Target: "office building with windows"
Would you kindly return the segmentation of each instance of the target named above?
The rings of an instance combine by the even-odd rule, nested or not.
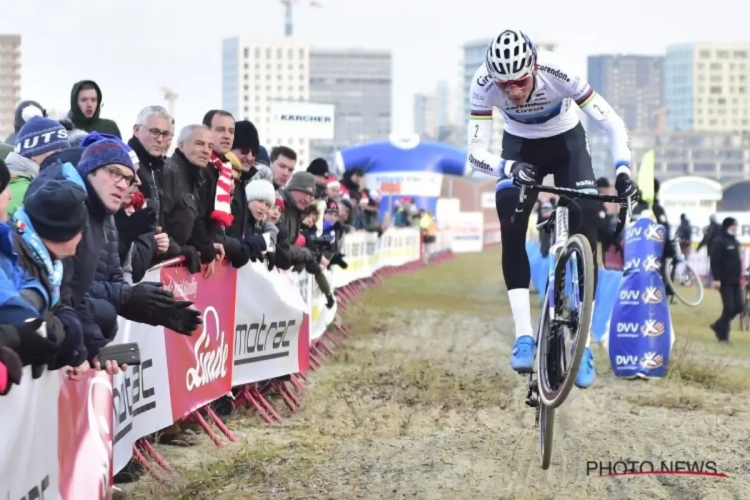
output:
[[[298,153],[298,163],[302,168],[310,162],[309,139],[284,133],[282,129],[272,130],[271,101],[310,102],[310,47],[306,42],[292,37],[274,38],[233,37],[224,40],[222,48],[222,107],[233,114],[237,120],[246,119],[252,121],[258,129],[261,143],[270,151],[273,146],[286,145]]]
[[[310,53],[309,94],[311,102],[323,104],[331,104],[335,105],[334,140],[311,140],[312,157],[322,157],[332,161],[337,150],[354,145],[386,139],[391,131],[392,117],[392,56],[390,51],[357,49],[323,49],[313,48]]]
[[[667,113],[666,124],[668,129],[674,131],[700,131],[729,133],[750,131],[750,44],[746,43],[695,43],[668,47],[665,60],[665,77],[664,94]]]

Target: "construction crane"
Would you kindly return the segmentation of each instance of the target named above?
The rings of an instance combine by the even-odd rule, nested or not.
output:
[[[164,95],[164,99],[168,104],[168,110],[173,119],[175,115],[175,105],[176,101],[179,96],[175,91],[162,85],[161,90]]]
[[[285,36],[290,38],[293,34],[293,5],[299,0],[280,0],[281,4],[285,6]],[[309,5],[312,7],[321,8],[323,4],[321,4],[315,0],[308,0]]]

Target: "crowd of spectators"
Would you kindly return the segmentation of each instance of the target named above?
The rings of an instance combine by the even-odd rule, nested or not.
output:
[[[237,269],[253,261],[272,268],[311,273],[332,308],[335,300],[323,270],[334,266],[347,267],[342,250],[343,235],[358,228],[382,234],[379,193],[365,188],[363,170],[352,169],[338,180],[324,159],[318,158],[301,170],[294,149],[281,145],[266,150],[253,123],[233,117],[225,110],[211,110],[194,122],[176,127],[174,118],[162,106],[147,106],[134,115],[133,127],[120,129],[115,122],[101,117],[103,93],[95,81],[76,82],[71,91],[71,109],[66,118],[53,119],[38,101],[23,101],[16,107],[15,131],[0,148],[0,395],[22,383],[22,367],[31,366],[34,379],[47,370],[63,370],[70,379],[80,379],[89,369],[106,370],[110,375],[127,368],[110,361],[102,363],[98,353],[115,341],[119,316],[133,321],[167,328],[174,334],[191,335],[201,324],[201,314],[187,301],[177,299],[158,282],[143,282],[149,268],[180,257],[188,271],[209,277],[223,260]],[[183,429],[174,428],[169,441],[183,444]]]

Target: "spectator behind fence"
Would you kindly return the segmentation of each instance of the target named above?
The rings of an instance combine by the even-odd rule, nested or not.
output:
[[[246,218],[247,224],[242,242],[243,256],[254,262],[263,260],[268,252],[274,253],[279,230],[274,224],[266,221],[267,213],[275,204],[276,197],[272,182],[266,177],[272,177],[269,171],[269,175],[260,177],[257,175],[247,184],[245,196],[248,202],[247,209],[248,213]]]
[[[347,227],[339,221],[339,204],[334,200],[329,199],[326,205],[326,209],[324,214],[323,229],[323,235],[333,238],[334,243],[333,248],[323,254],[329,260],[329,267],[337,265],[344,269],[348,268],[348,264],[344,260],[345,254],[342,253],[343,249],[343,239],[344,235],[347,231]]]
[[[270,155],[270,166],[274,176],[273,184],[276,190],[286,187],[293,175],[297,161],[297,155],[295,151],[288,147],[284,146],[279,146],[272,149]]]
[[[271,165],[270,157],[266,148],[262,144],[259,148],[257,157],[256,158],[256,163],[264,165],[270,167]]]
[[[88,80],[83,80],[74,84],[71,90],[70,101],[70,110],[67,117],[72,121],[76,128],[89,132],[93,131],[111,134],[121,139],[121,133],[116,123],[112,120],[100,118],[102,106],[102,93],[100,88],[94,81]]]
[[[281,230],[288,235],[287,245],[278,244],[276,251],[276,266],[282,269],[289,269],[293,266],[300,265],[304,266],[311,262],[317,264],[312,253],[307,248],[299,247],[294,244],[300,234],[300,230],[302,225],[303,213],[312,203],[315,192],[315,177],[306,172],[295,172],[287,186],[280,191],[284,204],[284,211],[277,224]],[[278,181],[275,173],[274,184]]]
[[[89,369],[83,335],[82,326],[74,310],[60,301],[64,267],[62,260],[74,256],[88,223],[87,194],[81,186],[68,180],[50,180],[25,198],[24,206],[17,210],[13,218],[13,242],[19,265],[35,280],[41,285],[46,297],[34,296],[25,298],[33,303],[46,323],[47,330],[56,330],[61,350],[51,368],[66,366],[74,367],[71,373],[73,378],[78,378]]]
[[[75,257],[68,259],[64,262],[65,276],[61,290],[61,301],[75,309],[83,328],[85,346],[90,360],[95,368],[101,368],[96,357],[100,348],[110,343],[116,331],[116,317],[118,313],[129,319],[150,324],[163,324],[152,319],[157,317],[173,330],[189,334],[196,327],[196,317],[185,308],[191,303],[180,303],[171,298],[171,294],[155,284],[145,284],[130,288],[121,278],[116,282],[96,281],[98,268],[106,246],[114,244],[115,254],[107,264],[116,272],[118,263],[116,231],[107,234],[105,225],[111,220],[111,215],[119,209],[125,192],[135,181],[135,174],[130,156],[121,141],[103,138],[87,147],[75,169],[71,164],[53,165],[42,171],[29,187],[27,194],[29,196],[51,179],[66,179],[77,183],[87,191],[87,205],[89,216],[89,225],[83,235],[83,243],[78,245]],[[109,363],[106,370],[111,374],[118,372],[118,367]],[[115,241],[108,240],[114,235]]]
[[[720,232],[716,236],[710,247],[710,264],[713,275],[713,287],[719,290],[722,303],[722,312],[720,318],[714,323],[710,325],[716,336],[718,341],[724,343],[729,342],[730,326],[733,319],[743,311],[744,305],[743,291],[741,285],[743,271],[742,262],[742,257],[740,252],[741,246],[736,238],[737,220],[731,217],[726,217],[722,222]]]
[[[161,217],[161,190],[164,165],[173,134],[172,119],[171,115],[162,106],[147,106],[139,112],[133,130],[133,137],[127,142],[137,156],[140,166],[137,173],[141,184],[139,188],[145,199],[147,205],[156,212],[158,225],[163,226],[163,221]]]
[[[328,199],[333,201],[338,202],[342,199],[342,194],[341,185],[339,181],[333,176],[329,176],[326,182],[326,195]]]
[[[31,182],[39,173],[40,167],[46,158],[62,150],[70,148],[67,131],[58,121],[43,117],[32,117],[20,130],[16,137],[15,151],[9,154],[6,161],[11,176],[10,187],[12,199],[8,207],[8,214],[12,215],[18,207],[22,206],[26,191]]]
[[[208,167],[205,172],[207,181],[205,188],[205,195],[211,209],[207,226],[212,236],[213,241],[218,244],[217,249],[219,261],[226,256],[230,261],[242,258],[242,250],[240,240],[226,234],[226,229],[232,225],[234,218],[232,211],[232,200],[234,183],[232,162],[228,156],[233,146],[235,135],[235,120],[231,113],[221,110],[212,110],[205,115],[203,122],[211,131],[213,135],[213,149]]]
[[[285,209],[285,204],[280,192],[276,191],[275,194],[275,203],[268,211],[267,222],[276,225],[278,232],[276,236],[276,247],[281,246],[285,248],[289,245],[289,236],[284,226],[278,224],[278,222]],[[272,270],[276,265],[276,253],[274,248],[273,252],[267,252],[266,256],[269,270]],[[282,262],[286,269],[291,267],[290,263],[286,262],[287,263]]]
[[[164,221],[164,230],[170,237],[169,257],[183,256],[190,273],[199,273],[202,264],[207,264],[211,269],[206,269],[209,274],[217,258],[217,244],[212,240],[213,233],[208,229],[209,214],[214,201],[205,186],[208,181],[205,174],[213,149],[213,134],[206,125],[187,125],[179,134],[176,149],[165,165],[163,175],[162,197],[161,201]]]
[[[65,345],[66,329],[55,311],[65,314],[59,304],[59,289],[62,278],[62,265],[58,258],[68,256],[74,251],[86,222],[85,195],[81,189],[67,183],[59,183],[37,196],[29,196],[27,207],[28,213],[22,208],[16,211],[17,218],[12,224],[0,224],[0,293],[2,297],[0,308],[0,323],[7,325],[20,325],[30,320],[38,319],[33,330],[24,331],[23,336],[7,346],[15,349],[24,365],[31,365],[34,378],[38,378],[47,364],[56,369],[65,364],[80,365],[85,356],[79,348],[82,339],[80,330],[71,329]],[[7,220],[6,206],[10,195],[8,189],[9,173],[3,162],[0,162],[0,219]],[[46,322],[47,338],[34,332]],[[72,343],[74,347],[61,353],[61,344],[65,347]],[[31,226],[32,219],[36,224],[36,228]]]
[[[15,146],[16,142],[16,136],[23,126],[33,117],[47,117],[47,110],[37,102],[32,100],[26,100],[20,102],[15,109],[14,118],[14,132],[5,139],[5,143]]]
[[[257,171],[255,161],[260,146],[257,129],[250,121],[244,120],[235,123],[235,134],[231,152],[236,156],[240,164],[240,170],[235,172],[234,185],[232,193],[231,210],[233,217],[233,221],[231,225],[226,231],[227,236],[234,238],[241,242],[244,237],[244,233],[247,226],[249,213],[245,190],[248,183]]]
[[[349,232],[354,231],[352,216],[352,206],[350,201],[345,199],[341,199],[338,203],[339,212],[338,219],[340,223],[343,227],[345,233]]]
[[[713,243],[722,233],[721,225],[717,222],[715,213],[709,216],[709,225],[703,228],[703,236],[696,249],[697,253],[704,247],[706,247],[707,253],[710,257]],[[710,265],[707,277],[707,285],[711,287],[712,279],[712,269]]]
[[[361,220],[361,224],[360,228],[365,230],[365,231],[378,233],[378,236],[381,236],[383,231],[382,226],[380,223],[379,214],[381,198],[380,193],[375,190],[366,190],[360,200]]]

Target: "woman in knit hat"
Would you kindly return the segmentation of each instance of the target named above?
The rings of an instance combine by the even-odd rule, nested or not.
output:
[[[241,242],[241,252],[232,259],[232,266],[239,267],[246,264],[248,260],[254,261],[263,260],[267,252],[274,252],[275,246],[277,229],[275,232],[269,229],[266,220],[269,209],[275,204],[275,192],[272,183],[264,179],[253,178],[245,187],[248,214],[243,238]]]

